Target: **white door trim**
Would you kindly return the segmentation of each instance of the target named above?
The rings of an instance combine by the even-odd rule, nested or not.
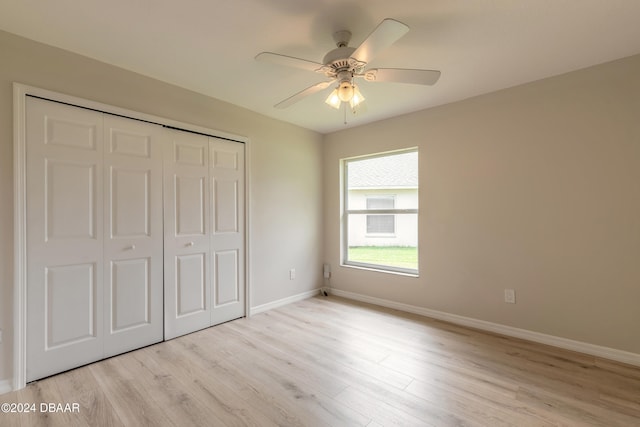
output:
[[[245,294],[246,316],[250,316],[250,258],[249,254],[250,230],[249,214],[250,208],[250,142],[249,138],[174,120],[138,112],[39,88],[14,82],[13,87],[13,116],[14,220],[14,258],[13,341],[13,391],[26,387],[26,336],[27,302],[26,293],[27,289],[26,228],[26,137],[25,133],[26,115],[26,96],[30,95],[85,108],[145,121],[179,129],[236,141],[245,144],[245,264]]]

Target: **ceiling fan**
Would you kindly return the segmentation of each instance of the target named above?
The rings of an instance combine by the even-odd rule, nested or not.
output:
[[[434,85],[440,77],[440,71],[433,70],[413,69],[385,68],[366,69],[367,64],[380,52],[394,43],[409,31],[408,26],[396,20],[388,18],[383,20],[358,48],[348,47],[352,32],[346,30],[335,32],[333,37],[337,47],[326,54],[322,63],[270,52],[262,52],[255,57],[256,60],[269,62],[324,74],[330,80],[317,83],[285,99],[273,107],[280,109],[286,108],[308,96],[323,90],[337,81],[337,85],[325,101],[330,106],[339,109],[343,103],[349,103],[353,111],[364,99],[357,86],[354,82],[355,78],[363,78],[369,82],[391,82],[424,85]]]

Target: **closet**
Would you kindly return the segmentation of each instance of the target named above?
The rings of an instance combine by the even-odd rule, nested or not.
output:
[[[26,102],[26,282],[27,286],[26,380],[31,381],[245,315],[244,280],[244,144],[167,128],[160,125],[28,96]]]

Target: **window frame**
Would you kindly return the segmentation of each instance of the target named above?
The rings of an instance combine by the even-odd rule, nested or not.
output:
[[[342,194],[341,201],[341,253],[341,266],[361,268],[383,272],[406,275],[414,277],[418,277],[419,273],[419,256],[417,263],[417,268],[413,269],[354,261],[348,260],[349,248],[349,215],[387,214],[395,216],[405,214],[415,214],[419,219],[419,209],[400,209],[396,208],[392,209],[349,209],[348,170],[349,163],[356,161],[396,155],[405,153],[414,152],[418,155],[418,146],[405,149],[341,159],[341,190]],[[419,182],[418,184],[418,208],[419,206]],[[419,251],[419,243],[417,243],[416,249]],[[420,242],[418,234],[416,242]],[[418,177],[419,175],[419,165],[418,167]]]

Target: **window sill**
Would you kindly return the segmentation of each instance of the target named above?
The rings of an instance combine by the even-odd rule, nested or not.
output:
[[[395,270],[386,269],[382,267],[371,266],[346,263],[342,262],[340,266],[342,267],[373,272],[390,274],[402,276],[415,278],[419,278],[419,272],[414,272]]]

